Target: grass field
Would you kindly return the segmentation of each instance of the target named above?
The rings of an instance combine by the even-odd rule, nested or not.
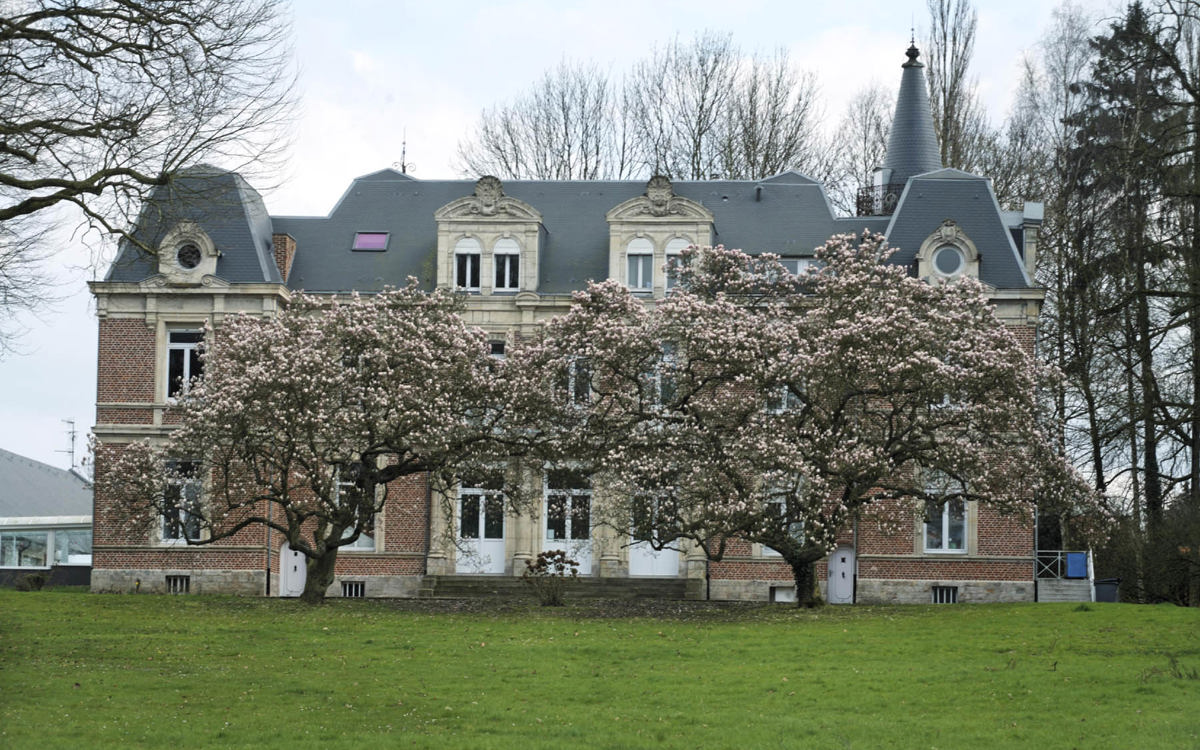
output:
[[[24,593],[0,592],[0,748],[380,747],[532,748],[1198,748],[1200,739],[1200,610],[1127,605],[977,605],[887,608],[841,607],[812,612],[769,606],[612,618],[594,605],[470,614],[411,612],[389,602],[338,600],[316,609],[292,601],[231,598],[97,595],[59,590]]]

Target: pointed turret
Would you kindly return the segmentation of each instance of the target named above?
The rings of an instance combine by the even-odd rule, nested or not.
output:
[[[912,176],[942,168],[939,148],[931,112],[923,64],[918,60],[919,52],[914,42],[906,52],[908,59],[903,65],[902,79],[890,135],[887,154],[883,168],[883,183],[903,185]]]
[[[942,169],[940,151],[933,122],[923,64],[919,60],[919,52],[914,41],[906,51],[907,61],[902,65],[903,73],[884,164],[875,170],[873,184],[862,188],[858,193],[856,211],[859,216],[892,215],[908,181],[913,176]]]

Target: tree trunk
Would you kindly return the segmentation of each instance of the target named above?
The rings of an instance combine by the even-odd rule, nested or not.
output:
[[[821,603],[816,595],[815,560],[796,560],[788,562],[792,570],[796,588],[796,597],[797,607],[808,608],[816,607]]]
[[[324,600],[326,591],[333,581],[338,548],[334,547],[325,551],[320,557],[308,557],[306,563],[306,580],[304,590],[300,597],[301,601],[310,604],[321,604]]]

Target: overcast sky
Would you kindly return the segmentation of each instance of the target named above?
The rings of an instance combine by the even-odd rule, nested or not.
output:
[[[924,0],[846,0],[842,2],[665,0],[655,2],[543,0],[474,2],[366,0],[296,0],[294,24],[302,106],[290,159],[277,187],[264,193],[268,209],[275,215],[326,215],[354,177],[399,164],[405,139],[410,173],[421,179],[459,177],[454,162],[455,149],[485,107],[514,98],[563,59],[592,61],[619,76],[628,64],[677,35],[687,40],[705,30],[728,32],[746,52],[787,49],[793,62],[817,76],[827,121],[839,118],[853,93],[874,82],[897,87],[912,25],[920,38],[926,15]],[[89,253],[66,227],[55,245],[61,248],[47,271],[55,276],[60,302],[23,322],[29,331],[20,342],[21,354],[0,361],[0,447],[65,469],[70,465],[66,419],[76,421],[76,461],[83,456],[94,415],[97,323],[85,280],[103,274],[88,267]],[[1004,116],[1017,81],[1020,57],[1035,47],[1056,3],[1034,0],[977,0],[979,19],[973,70],[989,113],[996,122]],[[1077,3],[1100,14],[1113,5],[1106,0]]]

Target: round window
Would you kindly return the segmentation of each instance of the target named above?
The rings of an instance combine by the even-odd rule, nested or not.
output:
[[[952,276],[961,272],[965,265],[965,259],[961,251],[956,247],[947,245],[940,248],[933,254],[933,263],[934,267],[938,273],[947,276]]]
[[[177,252],[177,260],[180,266],[186,269],[192,269],[199,265],[202,256],[199,248],[194,244],[188,243],[179,248]]]

